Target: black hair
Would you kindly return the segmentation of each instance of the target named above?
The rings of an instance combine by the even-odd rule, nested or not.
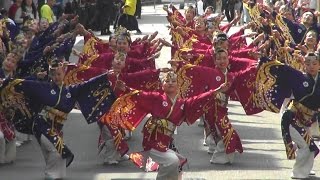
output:
[[[113,34],[109,36],[109,42],[110,42],[112,38],[116,38],[117,39],[115,35]]]
[[[217,53],[222,53],[223,52],[227,54],[228,54],[228,51],[225,49],[221,48],[217,48],[216,50],[215,48],[215,57],[219,54]]]
[[[127,41],[129,45],[130,46],[132,42],[130,35],[130,33],[129,35],[126,31],[126,33],[123,33],[118,36],[116,42],[118,42],[119,38],[120,37],[124,37]]]
[[[220,41],[220,40],[224,41],[228,40],[227,34],[223,33],[218,33],[220,34],[216,35],[216,41]]]
[[[308,52],[305,56],[305,58],[310,57],[315,57],[316,59],[316,60],[320,61],[320,59],[319,52]]]
[[[32,5],[31,3],[32,10],[33,16],[34,14],[34,19],[38,18],[37,17],[37,9],[33,1],[33,0],[32,1]],[[21,6],[22,12],[26,12],[26,8],[27,4],[26,5],[26,0],[23,0]]]
[[[8,11],[6,9],[2,8],[1,7],[0,14],[3,16],[8,16]]]
[[[212,13],[214,10],[213,6],[207,6],[206,9],[211,9]]]

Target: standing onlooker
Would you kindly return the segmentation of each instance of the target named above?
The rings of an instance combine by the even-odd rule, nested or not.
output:
[[[23,24],[25,18],[26,19],[28,17],[33,19],[37,19],[37,10],[35,5],[33,1],[31,0],[23,0],[21,6],[16,12],[14,21],[19,25]]]
[[[75,15],[79,9],[79,2],[78,4],[77,0],[73,0],[72,3],[72,8]]]
[[[64,10],[64,14],[75,14],[76,13],[76,9],[73,9],[72,7],[72,3],[71,2],[67,2],[65,5]]]
[[[41,18],[41,8],[45,3],[47,1],[43,0],[38,0],[37,5],[38,13],[40,14],[38,14],[40,18],[39,19]]]
[[[54,6],[55,2],[55,0],[47,0],[47,3],[42,6],[40,11],[41,17],[42,18],[43,18],[47,19],[50,24],[54,22],[55,20],[55,18],[52,8]]]
[[[113,14],[115,13],[114,10],[114,5],[113,0],[107,0],[109,1],[103,0],[97,0],[95,9],[96,11],[92,22],[90,23],[92,24],[96,24],[98,28],[101,32],[101,35],[108,35],[112,34],[110,30],[110,25],[112,21]]]
[[[251,19],[250,16],[248,9],[244,6],[243,5],[243,9],[242,18],[240,22],[241,22],[241,24],[249,23],[250,19]]]
[[[115,10],[116,10],[115,14],[115,18],[114,25],[113,29],[117,29],[118,27],[118,21],[122,13],[122,9],[121,8],[124,4],[124,2],[120,0],[116,0],[115,3]]]
[[[52,9],[56,18],[57,19],[58,19],[62,16],[63,12],[63,7],[64,5],[63,0],[55,0],[55,4],[53,5]]]
[[[235,4],[237,0],[226,0],[227,2],[227,4],[225,10],[225,14],[227,18],[228,22],[230,22],[234,19],[235,15]]]
[[[125,28],[130,31],[135,30],[136,30],[138,34],[141,34],[141,32],[138,26],[138,24],[137,20],[135,16],[136,6],[137,1],[135,0],[125,0],[125,3],[123,7],[122,8],[123,12],[118,21],[118,26],[126,27]]]
[[[242,0],[235,0],[234,9],[235,13],[235,17],[241,17],[242,12],[243,8],[243,4]]]
[[[13,3],[9,9],[8,13],[8,17],[13,20],[15,19],[15,16],[16,12],[21,5],[22,4],[22,0],[15,0],[14,5]]]

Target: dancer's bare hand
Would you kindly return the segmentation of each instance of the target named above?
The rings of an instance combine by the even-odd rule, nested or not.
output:
[[[226,82],[222,84],[221,84],[218,89],[219,92],[225,92],[230,88],[231,84],[231,82]]]

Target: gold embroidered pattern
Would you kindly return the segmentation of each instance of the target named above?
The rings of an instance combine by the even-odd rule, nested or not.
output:
[[[264,27],[263,26],[259,20],[260,15],[260,11],[258,6],[256,4],[255,6],[251,8],[247,3],[243,3],[244,6],[247,10],[248,8],[248,11],[252,21],[260,28],[260,27]]]
[[[192,49],[193,48],[193,44],[196,42],[200,42],[197,40],[197,37],[194,33],[191,37],[184,42],[181,48],[185,48]]]
[[[89,115],[88,119],[90,119],[93,114],[93,112],[95,112],[100,105],[111,93],[110,89],[108,88],[104,88],[103,86],[101,90],[101,87],[100,87],[95,91],[93,93],[93,97],[96,97],[101,96],[94,108],[92,110],[90,114]]]
[[[204,54],[199,54],[199,57],[197,58],[193,64],[195,65],[199,65],[202,61],[204,57]]]
[[[133,125],[128,121],[132,112],[132,111],[135,107],[135,103],[132,101],[131,97],[134,95],[138,94],[140,92],[137,90],[135,90],[120,97],[115,101],[111,107],[108,114],[105,115],[101,118],[102,122],[109,124],[112,124],[117,126],[121,125],[120,126],[125,129],[131,130],[131,131],[135,129],[134,125]]]
[[[32,115],[28,108],[26,106],[24,96],[23,94],[15,91],[15,87],[20,85],[24,80],[20,79],[17,79],[10,82],[9,83],[1,92],[1,101],[2,101],[1,105],[1,109],[6,108],[15,107],[20,110],[21,113],[25,116],[29,118],[31,118]]]
[[[291,141],[290,143],[286,144],[286,148],[287,158],[291,160],[296,158],[295,151],[296,151],[293,147],[293,146]]]
[[[183,45],[183,37],[176,31],[172,29],[171,30],[172,40],[173,44],[177,44],[178,47],[182,47]]]
[[[88,66],[90,67],[95,60],[97,60],[100,55],[98,54],[94,54],[88,58],[84,63],[83,61],[83,65]]]
[[[285,40],[289,41],[290,42],[294,42],[294,40],[290,33],[290,30],[287,25],[284,21],[282,15],[278,14],[276,17],[275,22],[276,25],[280,28],[282,32],[281,35],[284,39]]]
[[[227,135],[223,136],[223,140],[225,148],[226,149],[227,149],[230,143],[230,141],[232,137],[234,131],[233,127],[230,126],[230,124],[229,120],[227,116],[223,116],[222,120],[221,118],[220,121],[220,125],[222,129],[222,131],[228,131],[227,133],[223,133]]]
[[[291,102],[288,108],[288,109],[296,114],[298,114],[297,121],[296,121],[298,126],[301,127],[307,126],[310,122],[314,114],[318,112],[313,110],[312,110],[308,108],[300,103],[296,101],[292,101],[294,102]]]
[[[192,82],[192,79],[186,75],[188,69],[189,69],[195,66],[196,65],[188,64],[186,65],[185,65],[178,71],[177,75],[177,79],[178,87],[180,87],[178,91],[180,96],[183,98],[189,97],[188,96],[188,92],[191,90],[189,89]]]
[[[97,52],[95,46],[97,45],[98,41],[96,38],[97,37],[92,36],[91,38],[87,40],[87,41],[84,45],[83,49],[83,53],[88,55],[92,55],[97,54]]]
[[[78,78],[78,72],[81,72],[86,70],[90,68],[89,67],[84,65],[82,65],[80,66],[75,68],[70,71],[65,75],[64,82],[67,86],[70,85],[78,84],[83,82],[83,80],[79,79]]]
[[[276,80],[276,78],[271,75],[270,69],[275,66],[284,65],[278,61],[271,61],[266,63],[262,64],[257,73],[256,80],[256,92],[254,100],[257,106],[269,111],[278,113],[280,111],[272,102],[272,94],[275,90],[276,84],[275,86]]]

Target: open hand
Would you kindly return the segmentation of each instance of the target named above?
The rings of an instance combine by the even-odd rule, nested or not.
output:
[[[125,82],[121,81],[122,80],[117,80],[115,84],[115,88],[121,90],[121,91],[125,91],[127,87],[126,86]]]
[[[173,70],[169,68],[160,68],[160,72],[167,73]]]
[[[47,72],[43,71],[45,72],[38,72],[37,75],[38,80],[39,79],[43,79],[47,76]]]

